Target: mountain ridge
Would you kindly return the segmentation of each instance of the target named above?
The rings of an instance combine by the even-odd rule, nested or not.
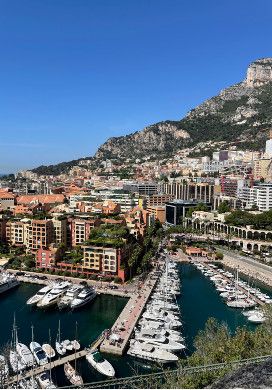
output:
[[[121,160],[134,159],[150,156],[163,158],[170,157],[178,151],[185,148],[204,152],[210,148],[220,144],[220,147],[236,145],[243,149],[248,148],[255,150],[262,148],[267,135],[267,131],[272,125],[272,58],[263,58],[252,62],[248,67],[245,80],[235,84],[220,91],[218,95],[208,99],[188,112],[181,120],[167,120],[152,124],[139,131],[119,137],[111,137],[99,147],[94,156],[89,158],[96,167],[102,161],[109,159]],[[40,173],[50,167],[39,167],[31,170],[34,172]],[[62,164],[67,164],[67,167],[71,167],[71,162],[54,165],[59,173]],[[84,159],[75,160],[76,164]]]

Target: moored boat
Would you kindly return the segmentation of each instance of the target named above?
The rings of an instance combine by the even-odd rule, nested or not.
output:
[[[84,385],[83,384],[83,380],[74,367],[68,362],[64,364],[64,372],[66,377],[69,381],[72,384],[76,386]]]
[[[110,377],[114,377],[115,375],[115,371],[112,365],[102,356],[98,350],[95,350],[95,351],[88,353],[86,356],[87,361],[99,372],[104,375]]]

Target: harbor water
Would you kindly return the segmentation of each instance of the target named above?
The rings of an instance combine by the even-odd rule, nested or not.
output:
[[[34,325],[34,339],[41,344],[47,342],[50,328],[52,346],[55,343],[59,319],[61,324],[61,339],[75,339],[76,322],[78,326],[78,338],[83,348],[89,346],[99,335],[103,330],[111,327],[127,302],[125,298],[107,295],[99,295],[88,305],[76,311],[59,311],[56,307],[48,310],[42,310],[27,306],[25,301],[39,290],[42,286],[24,283],[17,288],[0,295],[0,311],[1,315],[0,330],[0,345],[4,348],[10,342],[13,319],[15,312],[19,341],[26,344],[31,342],[31,325]],[[181,294],[178,298],[178,303],[180,307],[183,325],[182,332],[186,339],[186,344],[188,348],[186,353],[190,354],[193,350],[193,340],[199,330],[203,329],[208,318],[213,317],[228,324],[231,331],[235,331],[238,326],[245,326],[254,330],[254,325],[248,323],[247,319],[242,315],[241,310],[233,309],[226,306],[210,281],[206,278],[192,264],[180,264],[179,269],[181,280]],[[120,357],[111,355],[105,357],[111,362],[115,369],[117,377],[121,377],[150,372],[157,369],[149,363],[135,361],[131,356]],[[86,359],[82,359],[77,364],[77,368],[82,375],[85,383],[106,379],[87,364]],[[59,367],[52,372],[52,378],[58,386],[69,386],[63,372],[63,367]]]

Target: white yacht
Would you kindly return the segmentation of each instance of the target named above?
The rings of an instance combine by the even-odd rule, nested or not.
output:
[[[86,356],[87,361],[99,372],[104,375],[110,377],[114,377],[115,375],[115,371],[112,365],[102,356],[98,350],[96,350],[96,351],[88,353]]]
[[[73,340],[69,343],[71,343],[73,350],[74,350],[78,351],[80,348],[80,344],[77,340]]]
[[[70,286],[70,282],[65,281],[59,283],[38,302],[37,305],[39,307],[45,308],[53,305],[57,303],[58,301],[64,294],[69,287]]]
[[[0,385],[8,378],[9,372],[8,364],[6,358],[2,355],[0,355]]]
[[[18,279],[12,274],[8,273],[5,272],[0,275],[0,294],[5,292],[13,288],[17,287],[20,283]]]
[[[48,360],[45,353],[42,348],[40,344],[34,341],[30,343],[30,349],[33,354],[35,359],[39,366],[40,365],[44,365],[48,363]]]
[[[27,300],[27,305],[33,305],[38,303],[48,292],[52,290],[53,286],[48,285],[39,290],[36,294]]]
[[[26,367],[25,363],[23,362],[22,361],[19,355],[16,351],[12,350],[10,350],[9,355],[9,359],[10,365],[14,373],[18,373],[24,370]]]
[[[184,342],[184,338],[181,336],[180,332],[172,330],[159,329],[155,329],[145,328],[143,325],[140,330],[136,330],[135,333],[135,338],[137,338],[137,336],[141,334],[141,335],[149,337],[154,337],[155,335],[159,336],[166,337],[174,341],[180,342]]]
[[[93,300],[96,296],[97,294],[94,288],[92,287],[87,287],[83,289],[76,298],[72,300],[70,305],[71,309],[75,309],[83,306],[87,304]]]
[[[131,356],[146,360],[153,361],[161,363],[169,363],[176,362],[178,361],[178,357],[176,355],[165,350],[153,345],[135,340],[131,340],[130,345],[130,347],[127,353]]]
[[[61,338],[60,323],[60,319],[59,322],[57,337],[55,344],[55,347],[58,354],[62,356],[65,355],[66,351],[66,349],[63,343],[62,341],[61,343]]]
[[[50,375],[49,371],[44,371],[43,373],[37,376],[37,379],[41,388],[44,389],[53,389],[57,388],[53,382],[50,376]]]
[[[72,385],[77,386],[83,385],[83,380],[76,370],[71,364],[71,363],[68,362],[64,364],[64,371],[67,378]]]
[[[31,367],[34,365],[34,361],[33,356],[30,350],[26,345],[21,343],[17,343],[16,348],[16,350],[19,355],[24,363],[25,363],[26,367]]]
[[[253,314],[248,317],[248,321],[249,321],[256,324],[260,324],[266,321],[266,319],[265,315],[261,312]]]
[[[61,310],[70,307],[70,302],[71,304],[72,300],[76,298],[82,290],[83,288],[83,286],[79,285],[72,285],[61,298],[58,302],[58,308]]]
[[[67,339],[63,341],[62,344],[67,351],[72,351],[73,349],[73,345],[71,341]]]
[[[50,359],[54,358],[56,354],[54,349],[53,349],[51,345],[46,343],[42,345],[42,349],[44,352],[47,358]]]
[[[156,335],[158,334],[152,335],[143,333],[139,333],[141,334],[135,335],[135,339],[141,341],[146,342],[153,345],[166,350],[169,351],[180,351],[186,348],[183,344],[182,344],[172,340],[162,335]]]

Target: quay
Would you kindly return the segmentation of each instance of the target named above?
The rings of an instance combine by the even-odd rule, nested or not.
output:
[[[129,298],[133,295],[134,290],[129,289],[127,286],[123,286],[119,285],[117,289],[111,289],[109,283],[94,281],[82,279],[71,277],[62,277],[58,275],[53,275],[37,273],[29,271],[27,271],[28,276],[24,276],[22,275],[16,276],[18,280],[25,283],[29,283],[43,285],[47,285],[51,282],[53,282],[58,279],[62,279],[68,281],[75,284],[79,284],[80,282],[85,281],[88,286],[95,287],[97,293],[102,294],[122,297]],[[7,271],[15,274],[18,270],[7,269]],[[35,276],[42,276],[45,275],[48,279],[39,279]]]
[[[151,273],[148,276],[139,292],[135,292],[128,302],[118,318],[111,329],[110,335],[104,339],[100,347],[100,352],[110,353],[118,355],[123,355],[126,349],[129,342],[130,338],[139,319],[153,290],[158,278],[155,274]]]
[[[46,371],[62,365],[68,362],[70,362],[76,359],[78,359],[86,356],[90,351],[89,349],[85,349],[80,351],[64,357],[60,358],[56,360],[52,360],[51,362],[44,365],[40,366],[34,368],[17,375],[12,376],[9,380],[8,383],[9,386],[23,379],[27,379],[40,374]]]
[[[104,331],[91,345],[89,348],[82,349],[82,350],[63,357],[59,357],[58,359],[54,360],[53,360],[45,365],[39,366],[29,370],[17,375],[12,376],[8,381],[9,386],[23,379],[27,379],[33,376],[39,375],[45,371],[49,370],[54,368],[65,364],[65,363],[74,361],[76,359],[83,358],[89,353],[93,351],[98,348],[104,339]]]
[[[248,295],[249,298],[258,304],[258,305],[263,306],[265,303],[250,293],[244,288],[238,285],[238,290],[243,293]],[[207,261],[203,260],[204,261],[200,261],[200,263],[203,262],[207,268],[215,273],[223,279],[231,283],[233,283],[233,280],[218,272],[212,267],[211,267]],[[195,260],[191,260],[191,264],[192,262],[195,266]]]

